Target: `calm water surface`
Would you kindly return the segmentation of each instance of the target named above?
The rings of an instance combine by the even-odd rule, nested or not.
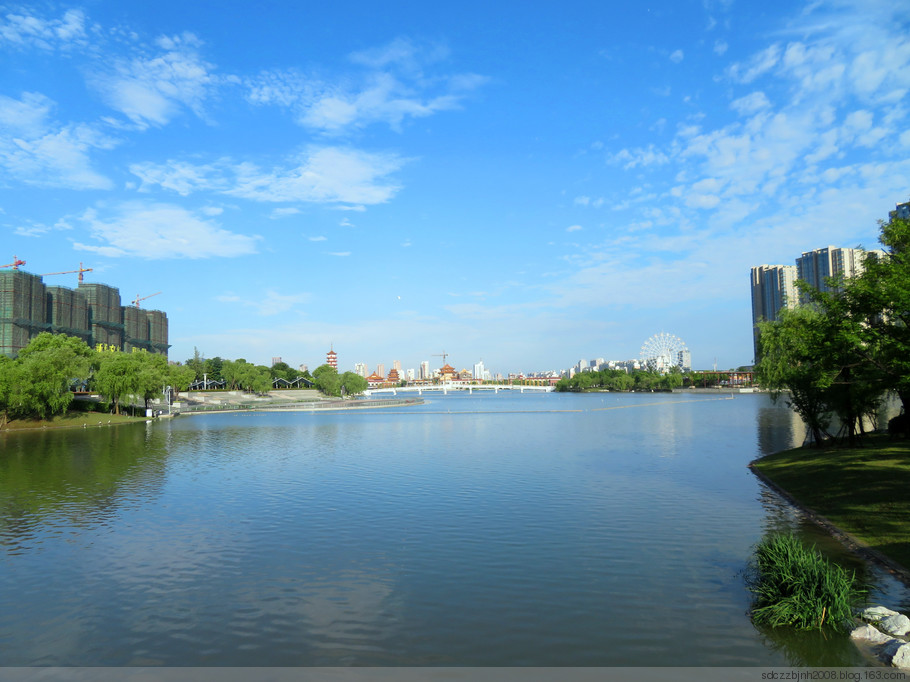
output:
[[[755,630],[746,613],[749,601],[742,574],[752,546],[767,530],[793,528],[862,572],[875,584],[875,597],[895,608],[910,610],[910,594],[886,574],[858,565],[766,490],[745,466],[752,458],[802,441],[802,430],[790,412],[760,395],[664,394],[510,395],[441,395],[416,408],[349,413],[262,413],[182,417],[167,423],[0,435],[0,665],[285,665],[478,665],[615,666],[638,665],[864,665],[845,638]]]

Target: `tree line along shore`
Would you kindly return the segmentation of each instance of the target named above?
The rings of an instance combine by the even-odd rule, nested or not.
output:
[[[278,366],[271,368],[252,364],[243,359],[225,360],[218,358],[215,367],[189,361],[185,364],[169,363],[166,356],[140,349],[128,352],[102,345],[91,348],[80,338],[44,332],[37,336],[13,358],[0,355],[0,429],[43,428],[72,425],[77,427],[88,422],[85,412],[106,412],[108,423],[120,423],[145,414],[151,401],[172,396],[200,380],[207,369],[213,369],[213,375],[229,389],[261,394],[270,391],[275,376],[284,378],[291,368]],[[307,378],[326,396],[357,395],[367,388],[366,380],[350,371],[340,375],[329,365],[323,365]],[[76,400],[77,393],[98,395],[99,400]]]

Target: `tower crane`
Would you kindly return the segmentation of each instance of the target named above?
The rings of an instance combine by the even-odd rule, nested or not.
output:
[[[139,307],[139,302],[158,295],[162,293],[160,291],[153,294],[142,297],[138,296],[132,302],[134,306]]]
[[[14,261],[13,263],[0,266],[0,268],[4,268],[11,267],[15,270],[19,270],[18,269],[20,265],[25,265],[26,261],[19,259],[14,255]]]
[[[84,268],[82,263],[80,262],[78,270],[57,272],[50,273],[46,273],[40,276],[68,274],[78,273],[78,282],[81,284],[83,281],[83,273],[93,271],[93,268]]]
[[[443,356],[443,363],[445,366],[446,362],[446,358],[447,358],[449,354],[444,351],[442,353],[438,354],[432,354],[432,356],[437,357],[441,356],[442,358]]]

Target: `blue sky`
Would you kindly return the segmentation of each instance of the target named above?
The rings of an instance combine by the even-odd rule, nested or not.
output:
[[[890,1],[821,2],[663,1],[648,4],[607,2],[362,3],[114,2],[98,0],[79,4],[32,2],[0,9],[0,220],[6,261],[20,256],[34,274],[93,267],[85,279],[118,287],[124,302],[161,291],[142,305],[168,313],[172,359],[217,355],[268,364],[273,356],[315,368],[333,344],[343,371],[357,363],[414,366],[445,350],[458,369],[482,359],[488,369],[502,373],[566,368],[582,358],[633,359],[647,338],[664,330],[685,340],[696,367],[731,367],[752,362],[749,266],[792,262],[802,252],[826,245],[877,247],[878,220],[910,196],[910,6]],[[75,287],[76,275],[57,275],[46,282]]]

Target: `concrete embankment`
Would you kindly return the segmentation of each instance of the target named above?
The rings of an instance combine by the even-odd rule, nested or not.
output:
[[[323,411],[358,410],[410,406],[424,403],[421,398],[357,399],[342,399],[326,398],[316,391],[301,390],[293,391],[272,392],[262,395],[251,394],[238,391],[212,392],[194,392],[182,394],[172,407],[181,414],[192,414],[261,411]]]

